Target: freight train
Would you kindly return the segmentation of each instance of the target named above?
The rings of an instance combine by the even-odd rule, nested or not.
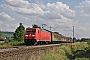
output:
[[[63,36],[59,34],[54,33],[54,32],[43,30],[39,28],[26,28],[26,31],[24,35],[24,40],[25,44],[32,44],[43,43],[41,44],[46,43],[54,43],[67,42],[72,42],[72,39],[68,37]]]

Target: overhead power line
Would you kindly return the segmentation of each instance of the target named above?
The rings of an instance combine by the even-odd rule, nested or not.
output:
[[[52,20],[53,23],[57,24],[58,26],[60,26],[57,22],[55,22],[55,20],[50,17],[51,16],[46,14],[46,15],[44,14],[46,17],[49,18],[50,20]],[[39,4],[35,0],[33,0],[39,6]],[[38,9],[37,7],[36,8]],[[43,9],[41,8],[43,10]],[[40,10],[42,12],[41,10]],[[50,27],[51,27],[51,26]],[[51,28],[50,29],[51,29]]]
[[[7,7],[7,6],[3,5],[5,7],[13,11],[16,13],[19,14],[29,19],[32,20],[30,17],[27,16],[28,16],[22,13],[18,12],[14,10],[12,8]],[[37,21],[40,24],[41,23],[40,21]],[[12,6],[11,4],[10,6]],[[33,4],[32,4],[33,5]],[[34,19],[33,19],[34,20]]]

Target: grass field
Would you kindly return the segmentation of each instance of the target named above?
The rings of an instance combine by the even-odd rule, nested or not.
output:
[[[14,36],[13,35],[14,32],[2,32],[2,38]]]

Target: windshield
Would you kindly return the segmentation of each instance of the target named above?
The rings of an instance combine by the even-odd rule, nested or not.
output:
[[[36,32],[36,30],[26,30],[26,32]]]

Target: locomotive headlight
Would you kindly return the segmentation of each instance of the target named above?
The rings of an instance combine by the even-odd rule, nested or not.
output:
[[[27,37],[28,37],[28,35],[24,35]]]
[[[35,35],[32,35],[32,37],[35,37]]]

